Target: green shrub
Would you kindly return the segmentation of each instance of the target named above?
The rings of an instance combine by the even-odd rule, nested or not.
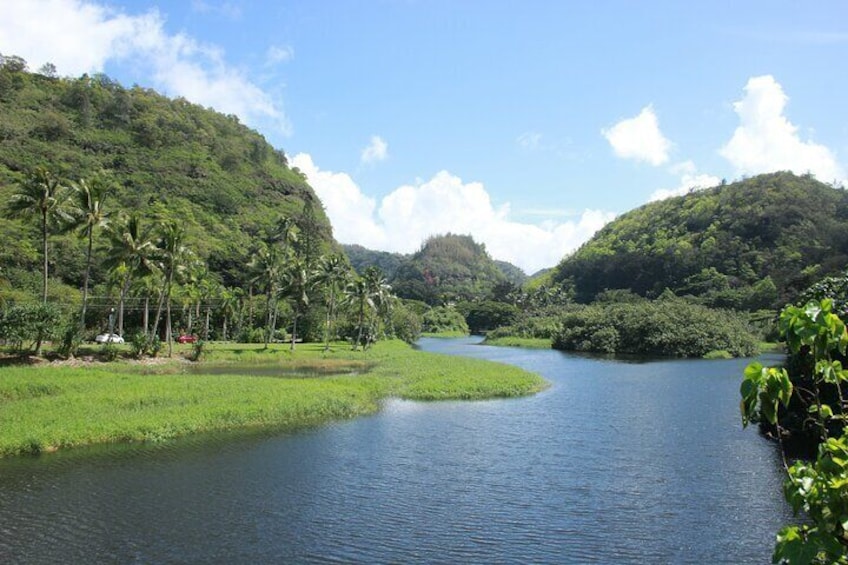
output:
[[[132,355],[137,358],[141,358],[147,356],[156,357],[161,350],[162,344],[158,336],[149,336],[143,332],[137,332],[132,335],[129,342]]]
[[[469,332],[469,327],[463,315],[455,308],[444,306],[441,306],[432,308],[425,313],[422,319],[421,329],[425,333],[461,333],[467,335]]]
[[[66,321],[58,350],[59,354],[64,357],[69,358],[76,355],[83,341],[83,332],[78,323],[73,318]]]
[[[553,347],[557,349],[606,353],[626,353],[684,357],[701,357],[712,351],[724,350],[734,356],[749,356],[757,352],[757,342],[741,315],[726,311],[714,310],[680,299],[665,299],[661,301],[638,303],[595,304],[566,314],[561,318],[561,327],[553,334]]]
[[[479,302],[463,302],[457,305],[457,310],[461,312],[464,316],[471,333],[477,334],[487,332],[503,326],[512,324],[518,315],[518,308],[510,304],[500,302],[488,301],[483,301]]]

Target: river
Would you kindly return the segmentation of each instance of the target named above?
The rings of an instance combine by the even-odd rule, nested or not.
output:
[[[155,446],[133,445],[74,450],[38,457],[0,460],[0,563],[570,563],[769,563],[776,530],[793,518],[781,495],[782,472],[776,447],[751,429],[742,430],[738,410],[738,387],[746,360],[613,361],[551,351],[481,346],[472,339],[422,339],[421,349],[484,358],[514,364],[542,374],[553,386],[536,396],[511,400],[423,403],[390,400],[379,414],[298,433],[190,439]]]

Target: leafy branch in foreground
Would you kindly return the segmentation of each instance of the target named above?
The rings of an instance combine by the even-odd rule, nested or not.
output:
[[[848,379],[848,370],[844,369],[838,357],[844,357],[848,343],[848,332],[844,323],[832,310],[832,300],[826,299],[819,302],[812,301],[802,308],[791,306],[784,309],[780,317],[780,328],[792,353],[806,358],[813,370],[809,388],[794,386],[786,369],[764,368],[759,362],[746,367],[741,388],[741,408],[743,425],[753,422],[763,422],[776,426],[778,440],[783,438],[779,407],[787,408],[794,397],[806,409],[810,420],[819,430],[820,440],[815,461],[798,460],[790,466],[783,455],[788,477],[784,485],[784,495],[796,514],[803,511],[808,520],[800,525],[785,526],[777,534],[773,562],[794,565],[833,563],[848,563],[848,437],[845,432],[844,398],[841,387]],[[839,406],[833,406],[826,401],[834,394]],[[840,437],[832,437],[834,429],[839,431]]]

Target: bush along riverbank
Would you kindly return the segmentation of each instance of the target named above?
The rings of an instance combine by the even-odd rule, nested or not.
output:
[[[744,357],[756,354],[759,350],[757,341],[742,316],[734,312],[712,309],[676,298],[670,298],[649,302],[597,304],[584,307],[563,316],[560,321],[561,327],[553,334],[553,347],[560,350],[605,353],[623,353],[683,357],[703,357],[714,352],[726,352],[727,356]]]
[[[490,362],[420,352],[399,341],[382,342],[366,352],[350,352],[345,345],[325,353],[321,344],[303,344],[293,353],[285,346],[262,349],[256,346],[207,344],[202,362],[195,364],[173,360],[150,364],[124,362],[98,363],[43,363],[31,366],[6,366],[0,374],[0,456],[40,453],[89,444],[141,441],[161,441],[193,433],[256,429],[293,430],[375,412],[383,399],[393,397],[413,400],[484,399],[530,395],[548,386],[541,377],[518,368]]]

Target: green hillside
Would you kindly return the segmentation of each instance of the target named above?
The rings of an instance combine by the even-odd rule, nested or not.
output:
[[[470,235],[447,234],[429,238],[418,251],[400,266],[391,282],[394,290],[401,297],[420,300],[432,305],[445,303],[488,298],[496,286],[508,280],[486,251],[484,245],[476,243]]]
[[[528,280],[527,275],[518,267],[506,261],[492,260],[482,245],[476,243],[471,236],[447,235],[430,237],[418,253],[407,255],[367,249],[359,245],[341,245],[355,270],[361,273],[368,267],[377,267],[403,297],[428,301],[433,304],[440,304],[446,299],[489,299],[496,286],[507,284],[519,287]]]
[[[262,136],[239,122],[236,116],[221,114],[178,98],[173,100],[140,86],[126,88],[102,74],[68,79],[29,73],[21,58],[0,56],[0,201],[5,204],[27,174],[42,166],[64,182],[91,178],[101,171],[108,171],[116,189],[104,207],[109,215],[134,211],[149,225],[156,226],[170,218],[186,229],[186,243],[226,285],[248,287],[245,267],[257,240],[284,217],[295,220],[309,245],[319,248],[334,247],[330,225],[316,196],[301,173],[289,167],[284,153],[268,144]],[[40,270],[39,234],[36,222],[0,218],[0,274],[16,288],[30,287],[29,275]],[[80,289],[85,250],[84,241],[72,235],[52,235],[51,240],[51,275],[54,283]],[[96,245],[91,284],[106,282],[102,249]]]
[[[400,266],[409,259],[409,255],[368,249],[360,245],[354,244],[341,244],[342,249],[347,256],[353,268],[360,274],[365,272],[368,267],[375,267],[379,269],[388,280],[392,280]]]
[[[553,282],[573,290],[578,301],[588,302],[607,289],[628,289],[642,296],[657,297],[667,288],[680,296],[689,295],[697,297],[706,305],[744,309],[773,308],[792,300],[802,289],[824,276],[844,270],[848,261],[848,193],[815,180],[811,175],[797,176],[788,171],[763,175],[643,206],[623,215],[603,228],[588,242],[557,266],[552,277]]]

